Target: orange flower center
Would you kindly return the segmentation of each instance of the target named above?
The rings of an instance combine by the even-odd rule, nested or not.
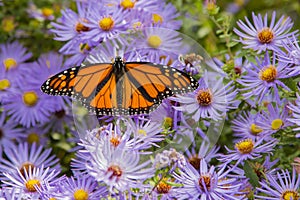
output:
[[[120,167],[116,165],[111,165],[108,169],[107,171],[110,172],[112,172],[112,174],[110,178],[117,177],[118,178],[122,176],[122,171]]]
[[[211,104],[212,102],[212,95],[209,89],[205,89],[207,90],[199,90],[197,94],[197,97],[196,97],[199,104],[199,105],[203,106],[207,106]]]
[[[32,180],[28,180],[25,184],[26,188],[29,192],[35,192],[37,191],[35,187],[40,187],[41,185],[40,186],[40,181],[36,179],[30,179]]]
[[[208,175],[202,175],[199,179],[199,181],[198,182],[201,189],[202,189],[203,191],[205,186],[209,191],[210,187],[210,183],[211,177]]]
[[[273,38],[274,38],[274,34],[272,30],[269,28],[265,28],[263,29],[259,32],[257,38],[258,36],[259,41],[264,44],[268,44],[268,43],[272,42]]]

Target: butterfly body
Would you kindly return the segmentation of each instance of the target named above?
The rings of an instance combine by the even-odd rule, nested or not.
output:
[[[176,69],[169,66],[161,65],[148,62],[124,62],[120,57],[116,57],[114,63],[99,63],[86,66],[70,68],[55,75],[47,80],[41,87],[42,91],[50,95],[64,95],[71,96],[81,102],[84,106],[97,115],[134,115],[138,114],[149,113],[159,105],[163,99],[173,95],[192,91],[197,88],[198,84],[196,80],[192,77]]]

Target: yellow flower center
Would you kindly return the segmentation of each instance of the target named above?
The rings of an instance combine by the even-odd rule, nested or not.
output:
[[[26,163],[23,163],[19,170],[22,175],[25,176],[25,170],[28,174],[29,168],[31,168],[31,170],[33,170],[35,166],[33,166],[35,165],[29,162],[24,162]]]
[[[138,22],[140,21],[133,23],[133,25],[132,25],[134,29],[137,29],[142,27],[142,22]]]
[[[38,100],[38,96],[35,92],[31,91],[27,92],[24,92],[23,96],[23,100],[24,104],[30,107],[31,106],[37,105],[36,104]]]
[[[100,20],[99,25],[100,28],[105,31],[108,31],[112,29],[114,25],[114,22],[112,18],[110,17],[104,17],[104,18]]]
[[[198,182],[201,189],[204,190],[205,186],[206,187],[208,191],[210,188],[210,183],[211,177],[208,175],[202,175],[199,179],[199,180]],[[204,186],[203,184],[204,181]]]
[[[273,38],[274,40],[274,35],[273,31],[269,28],[265,28],[263,29],[259,32],[257,36],[260,42],[264,44],[268,44],[268,43],[272,42]]]
[[[199,90],[196,97],[199,104],[199,105],[203,106],[207,106],[211,104],[212,102],[212,95],[209,89],[205,89],[207,90]]]
[[[83,189],[77,189],[74,193],[73,198],[74,196],[74,200],[88,200],[89,194],[88,196],[88,192],[87,192]]]
[[[117,177],[118,178],[122,176],[122,171],[120,167],[116,165],[111,165],[107,170],[108,172],[112,172],[112,174],[110,178]]]
[[[13,17],[7,17],[3,19],[1,25],[2,25],[2,29],[6,32],[10,32],[14,30],[15,26],[14,19]]]
[[[117,137],[112,137],[110,140],[111,144],[115,147],[117,147],[120,143],[120,139]]]
[[[17,65],[17,61],[14,59],[12,58],[8,58],[3,61],[4,66],[6,69],[7,70],[12,69],[10,68],[15,68]]]
[[[42,8],[41,12],[42,10],[42,15],[46,17],[48,17],[52,15],[53,15],[54,12],[53,9],[49,8]]]
[[[284,191],[282,194],[282,199],[285,200],[298,200],[300,197],[298,192],[297,191],[287,190],[288,191]]]
[[[131,0],[124,0],[119,4],[125,9],[132,9],[134,7],[135,3],[135,1],[132,2]]]
[[[39,143],[40,139],[38,134],[36,133],[32,133],[28,134],[27,138],[27,142],[31,144],[34,143]]]
[[[1,80],[0,81],[0,91],[3,91],[10,87],[10,81],[7,79],[3,79]]]
[[[169,192],[172,187],[172,186],[168,184],[168,183],[163,180],[162,181],[161,180],[157,186],[157,192],[160,194],[165,194]]]
[[[261,132],[263,131],[260,127],[253,123],[252,125],[251,123],[250,130],[252,134],[253,135],[257,135]]]
[[[259,78],[264,81],[271,82],[272,82],[276,79],[277,75],[277,70],[275,66],[271,65],[270,66],[264,67],[259,73]]]
[[[254,143],[252,139],[248,139],[241,141],[235,144],[235,146],[238,150],[240,153],[245,154],[252,152],[252,151],[254,147]]]
[[[138,132],[139,135],[142,135],[147,136],[147,132],[145,130],[141,129],[139,129]]]
[[[272,121],[271,126],[273,130],[277,130],[281,128],[284,124],[282,120],[280,119],[276,119]]]
[[[161,38],[157,35],[152,35],[148,37],[147,42],[150,47],[154,48],[158,48],[162,43],[162,42]]]
[[[170,117],[166,117],[164,118],[163,127],[166,129],[171,128],[173,123],[173,119]]]
[[[162,24],[163,20],[163,17],[161,15],[157,14],[152,14],[152,20],[154,23],[158,23]]]
[[[41,185],[40,186],[40,181],[36,179],[30,179],[32,180],[28,180],[25,184],[26,188],[29,192],[35,192],[37,191],[35,187],[40,187]]]

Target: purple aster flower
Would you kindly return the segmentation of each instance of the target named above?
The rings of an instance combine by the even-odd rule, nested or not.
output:
[[[198,121],[202,118],[209,118],[215,120],[221,120],[222,116],[229,108],[234,108],[230,106],[234,101],[235,97],[237,93],[234,88],[229,82],[224,88],[222,79],[215,80],[214,82],[209,82],[206,72],[203,79],[202,77],[199,81],[199,86],[194,92],[186,94],[185,96],[179,95],[175,97],[170,97],[169,99],[180,103],[180,106],[174,108],[181,111],[186,111],[187,113],[192,114],[192,118],[196,121]]]
[[[136,36],[136,39],[132,45],[141,55],[145,55],[150,56],[154,55],[157,57],[165,56],[169,56],[173,59],[177,58],[179,54],[183,54],[185,50],[182,46],[182,38],[179,33],[173,30],[164,28],[154,27],[147,27],[142,30],[142,33]]]
[[[90,28],[84,25],[83,22],[88,23],[89,15],[87,11],[88,7],[94,5],[91,3],[87,5],[78,1],[76,2],[77,8],[77,13],[72,10],[67,8],[67,9],[61,11],[62,13],[62,17],[57,20],[58,23],[52,22],[51,25],[55,28],[50,30],[52,32],[56,34],[55,40],[62,41],[68,41],[60,50],[60,52],[64,53],[69,51],[70,48],[78,48],[78,46],[74,46],[79,43],[84,43],[88,42],[82,39],[82,33],[90,30]]]
[[[296,94],[297,98],[295,102],[295,105],[291,103],[287,106],[290,110],[291,112],[292,110],[292,116],[289,117],[288,120],[289,121],[295,124],[296,125],[298,125],[292,130],[297,131],[299,131],[300,129],[300,107],[299,109],[300,101],[300,96],[297,92]],[[297,136],[299,137],[300,135],[298,134]]]
[[[242,32],[235,28],[234,31],[240,38],[239,41],[244,45],[244,48],[251,48],[254,50],[259,52],[268,50],[279,51],[283,45],[282,43],[285,39],[294,35],[297,31],[290,32],[293,26],[291,18],[283,16],[275,23],[276,17],[276,13],[275,10],[272,14],[272,18],[270,23],[268,23],[268,15],[266,14],[263,19],[259,13],[257,17],[253,12],[252,14],[253,24],[249,21],[247,17],[245,17],[246,23],[240,20],[237,23],[240,28],[243,32]]]
[[[251,67],[245,69],[249,72],[243,76],[242,75],[240,80],[236,80],[246,88],[241,89],[241,91],[249,91],[242,94],[247,99],[248,99],[254,96],[260,105],[262,100],[265,96],[271,94],[273,91],[275,98],[276,102],[280,102],[280,97],[277,89],[282,88],[289,91],[291,90],[279,79],[289,78],[293,75],[289,75],[290,69],[285,63],[281,62],[275,63],[276,60],[274,55],[272,61],[270,60],[268,52],[266,53],[262,61],[256,58],[257,64],[251,63]]]
[[[231,127],[234,132],[234,136],[238,137],[240,139],[238,140],[243,139],[250,138],[255,141],[260,139],[263,138],[267,140],[267,139],[271,139],[269,137],[265,137],[267,136],[265,132],[264,133],[262,127],[258,126],[258,119],[260,114],[258,113],[255,114],[250,112],[243,112],[240,114],[232,120],[232,125]]]
[[[196,170],[192,165],[188,164],[184,170],[179,170],[179,172],[173,175],[178,182],[183,184],[183,186],[176,188],[177,195],[176,198],[179,199],[198,199],[205,200],[218,199],[235,200],[244,198],[242,195],[238,197],[239,191],[240,186],[241,188],[241,183],[237,183],[237,179],[233,178],[228,178],[229,171],[225,171],[225,167],[221,168],[220,170],[216,170],[215,166],[209,167],[203,158],[200,163],[200,169]]]
[[[126,32],[128,28],[128,23],[124,22],[123,18],[125,18],[127,12],[123,12],[122,10],[118,9],[116,9],[111,12],[107,10],[100,10],[92,7],[88,9],[88,11],[90,15],[88,19],[88,23],[83,21],[83,25],[89,28],[90,30],[82,33],[82,39],[84,39],[90,41],[94,43],[104,42],[110,39],[116,38],[119,34],[126,33]]]
[[[269,176],[267,181],[265,182],[260,182],[261,187],[256,188],[259,192],[259,194],[255,195],[256,199],[265,200],[273,200],[277,199],[288,200],[298,200],[300,197],[299,189],[300,185],[300,175],[297,176],[296,171],[294,168],[291,176],[289,170],[281,170],[281,172],[282,173],[278,172],[276,177],[272,176]]]
[[[192,147],[191,151],[187,149],[185,152],[186,155],[189,163],[197,170],[201,169],[200,168],[200,162],[203,158],[208,164],[212,158],[217,157],[217,153],[220,148],[221,147],[214,146],[211,148],[209,143],[205,141],[202,141],[202,142],[198,151],[197,153],[195,145]]]
[[[285,50],[286,51],[283,51],[277,52],[278,60],[285,63],[292,64],[291,69],[292,69],[292,73],[298,75],[300,71],[300,47],[297,39],[296,36],[291,37],[293,38],[289,38],[285,41],[283,41],[283,46]]]
[[[7,72],[19,78],[21,74],[26,72],[26,66],[24,66],[24,64],[27,60],[31,58],[32,54],[33,53],[28,53],[26,48],[24,46],[17,42],[12,43],[1,44],[0,47],[0,66],[1,68],[5,68]]]
[[[274,105],[271,103],[269,103],[267,107],[268,111],[268,113],[264,111],[261,111],[261,115],[259,115],[259,117],[257,121],[257,125],[262,128],[262,130],[268,134],[272,134],[278,132],[276,131],[282,130],[292,125],[293,124],[286,119],[289,117],[288,113],[289,111],[285,104],[281,110],[279,106],[277,103]]]
[[[165,5],[159,6],[160,8],[161,9],[156,12],[153,12],[152,10],[152,23],[161,27],[170,28],[168,29],[177,30],[181,28],[182,23],[180,20],[176,20],[176,19],[180,14],[177,10],[173,5],[172,3],[165,3]]]
[[[90,175],[94,177],[98,181],[102,181],[108,186],[111,193],[115,193],[114,190],[123,191],[130,190],[130,188],[144,188],[143,184],[141,184],[144,180],[153,176],[154,174],[154,168],[150,167],[146,167],[152,162],[149,160],[140,164],[140,154],[136,151],[126,150],[123,145],[119,145],[115,148],[111,148],[110,144],[106,142],[102,145],[96,146],[96,152],[91,152],[92,158],[86,167]]]
[[[99,183],[92,177],[87,175],[76,175],[78,176],[68,178],[68,177],[59,182],[59,189],[61,192],[56,194],[52,194],[54,198],[59,199],[73,199],[77,200],[81,199],[96,200],[106,197],[106,188],[104,187],[99,187]]]
[[[49,20],[53,20],[55,18],[53,14],[54,14],[54,10],[53,9],[49,7],[37,8],[35,4],[32,2],[30,2],[27,11],[28,13],[31,17],[36,19],[40,21]]]
[[[11,117],[15,121],[21,124],[26,127],[34,126],[39,123],[44,123],[49,121],[49,118],[52,112],[56,111],[55,105],[56,99],[42,93],[39,88],[34,89],[30,88],[31,89],[25,89],[17,94],[12,98],[8,99],[3,107]]]
[[[17,123],[10,119],[7,119],[8,117],[7,113],[5,111],[3,111],[1,112],[0,113],[0,153],[2,156],[3,148],[13,146],[15,139],[17,142],[21,141],[22,138],[25,137],[23,133],[24,131],[24,129],[19,127]]]
[[[41,168],[34,167],[32,170],[31,165],[28,170],[29,171],[25,170],[23,175],[19,170],[18,174],[6,172],[3,173],[5,180],[2,180],[6,187],[10,187],[20,189],[21,189],[23,194],[28,196],[26,197],[29,199],[39,199],[40,196],[38,192],[37,193],[37,188],[41,187],[43,185],[52,184],[50,183],[55,181],[59,173],[58,171],[53,170],[49,168],[44,168],[42,165]]]
[[[252,160],[261,157],[263,153],[271,153],[278,142],[278,141],[274,139],[264,143],[263,144],[264,138],[259,139],[258,141],[254,141],[253,139],[248,138],[235,143],[235,149],[233,150],[230,149],[225,146],[226,150],[227,150],[227,154],[221,156],[217,159],[227,164],[233,161],[237,161],[235,165],[237,166],[239,163],[243,163],[245,159],[246,160]]]
[[[24,174],[29,168],[30,167],[33,169],[39,167],[44,166],[44,168],[49,167],[55,168],[58,172],[59,171],[58,160],[54,155],[51,155],[51,149],[44,149],[43,146],[39,146],[35,143],[34,142],[31,146],[27,143],[21,143],[17,145],[12,145],[5,148],[4,151],[6,158],[1,160],[0,168],[1,170],[11,174],[17,174],[19,173]]]
[[[70,57],[66,60],[65,65],[66,66],[71,67],[76,66],[80,66],[90,53],[93,48],[93,46],[88,44],[89,43],[74,42],[74,44],[69,49],[65,51],[65,49],[61,49],[60,52],[64,53],[62,54],[70,55]]]
[[[128,141],[129,145],[131,146],[130,148],[138,150],[147,149],[151,147],[152,145],[158,147],[159,145],[155,143],[158,143],[163,140],[164,140],[164,135],[161,134],[162,130],[161,125],[150,120],[142,119],[144,120],[135,119],[137,120],[128,120],[126,121],[128,134],[130,134],[132,138],[132,139]]]
[[[11,97],[16,94],[19,90],[18,79],[18,77],[13,74],[7,72],[5,68],[1,67],[0,68],[0,103],[4,103],[5,100]]]
[[[31,145],[31,144],[36,143],[39,145],[41,145],[46,146],[49,141],[49,139],[47,135],[45,134],[49,133],[46,129],[41,126],[33,126],[35,127],[26,128],[23,134],[25,138],[21,141],[26,142]]]

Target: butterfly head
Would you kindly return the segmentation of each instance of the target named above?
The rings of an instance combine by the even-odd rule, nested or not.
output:
[[[120,56],[116,56],[118,57],[115,57],[115,59],[113,63],[113,67],[116,71],[117,73],[121,73],[124,69],[125,64],[123,60]]]

